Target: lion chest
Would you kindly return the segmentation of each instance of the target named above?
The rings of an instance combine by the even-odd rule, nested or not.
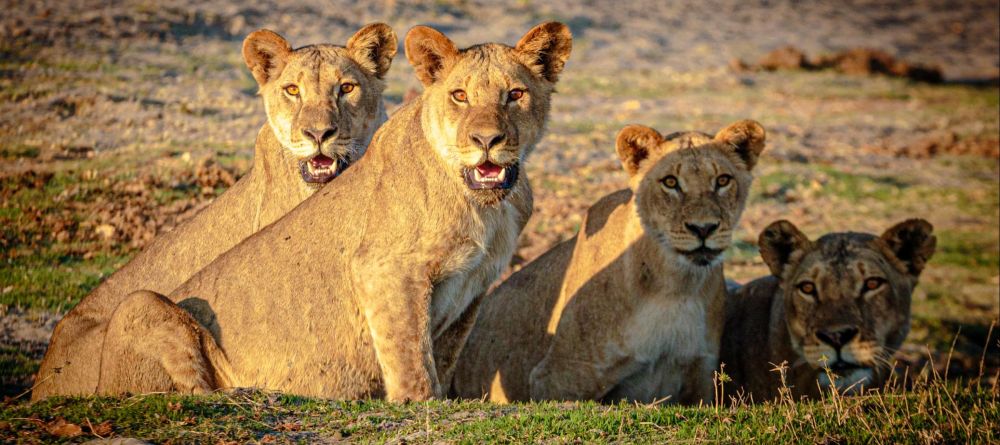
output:
[[[635,400],[651,400],[671,395],[676,399],[686,370],[690,366],[701,359],[717,355],[716,347],[710,346],[707,333],[707,304],[699,295],[651,298],[639,306],[627,324],[625,344],[637,366],[637,371],[621,382],[613,393],[613,397]]]
[[[435,338],[442,333],[458,319],[475,298],[485,292],[490,284],[497,279],[510,260],[515,248],[519,231],[517,208],[505,202],[496,208],[486,209],[469,222],[471,236],[464,242],[451,249],[442,263],[446,266],[434,284],[432,295],[432,315],[433,331]]]

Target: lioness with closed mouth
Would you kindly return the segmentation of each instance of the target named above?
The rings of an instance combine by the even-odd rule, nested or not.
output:
[[[513,275],[486,298],[458,363],[451,395],[466,398],[487,398],[494,401],[557,399],[630,400],[649,402],[669,397],[684,402],[712,401],[712,372],[717,365],[725,296],[721,254],[729,245],[752,183],[751,171],[765,145],[765,130],[754,121],[739,121],[720,131],[714,138],[698,132],[675,133],[665,137],[651,128],[635,125],[624,128],[617,137],[617,151],[629,179],[629,188],[606,196],[589,209],[578,235],[560,244]]]
[[[164,391],[201,392],[223,387],[260,387],[313,396],[351,398],[383,396],[396,401],[439,397],[470,326],[469,310],[511,259],[518,235],[532,212],[532,193],[521,166],[540,138],[548,116],[550,96],[572,48],[569,28],[559,23],[545,23],[530,30],[514,47],[489,42],[460,50],[445,36],[429,27],[415,27],[406,35],[406,53],[425,89],[421,96],[404,105],[376,134],[365,156],[343,175],[281,219],[223,255],[171,294],[171,299],[198,298],[201,304],[190,313],[153,292],[137,292],[119,306],[107,330],[102,358],[99,393]]]
[[[773,275],[755,280],[732,292],[729,298],[721,357],[725,372],[731,379],[724,394],[761,401],[777,398],[787,388],[788,396],[818,398],[822,390],[835,388],[844,394],[856,394],[867,388],[877,388],[884,384],[892,369],[892,357],[909,333],[911,296],[920,274],[935,251],[936,241],[931,224],[921,219],[910,219],[891,227],[880,236],[863,233],[832,233],[812,241],[789,221],[778,221],[768,226],[758,238],[761,255]]]
[[[396,35],[386,24],[370,24],[358,31],[343,47],[326,44],[308,46],[293,50],[286,40],[271,31],[261,30],[250,34],[244,41],[243,53],[246,64],[259,84],[268,120],[257,135],[253,168],[218,199],[191,219],[157,239],[94,290],[63,318],[57,326],[37,376],[32,398],[36,400],[53,395],[88,394],[96,390],[100,355],[106,327],[112,313],[131,292],[142,289],[163,293],[172,291],[219,255],[289,211],[360,158],[376,130],[387,118],[382,99],[385,75],[396,52]]]

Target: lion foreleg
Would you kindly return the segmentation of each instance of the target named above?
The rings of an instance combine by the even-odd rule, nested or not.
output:
[[[357,300],[366,319],[382,374],[387,398],[393,401],[414,401],[440,397],[441,391],[434,361],[430,329],[430,310],[431,288],[429,280],[417,278],[398,270],[387,273],[374,275],[380,278],[376,281],[367,280],[359,287],[362,291]]]

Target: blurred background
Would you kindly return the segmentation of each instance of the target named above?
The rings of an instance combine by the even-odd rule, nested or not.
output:
[[[757,233],[776,218],[790,219],[814,238],[831,231],[881,232],[904,218],[922,217],[934,223],[939,248],[924,273],[913,302],[913,331],[897,358],[914,373],[940,372],[995,381],[1000,368],[1000,347],[991,328],[1000,313],[1000,104],[1000,27],[997,1],[892,1],[793,2],[740,0],[602,2],[598,1],[295,1],[49,1],[0,0],[0,299],[0,386],[5,396],[27,389],[55,324],[87,292],[151,240],[210,203],[250,167],[255,133],[266,118],[255,84],[241,58],[241,39],[257,28],[273,29],[296,46],[327,42],[342,44],[363,24],[379,20],[393,26],[401,44],[408,28],[419,23],[434,26],[462,47],[490,40],[512,44],[533,25],[549,19],[568,23],[574,34],[574,49],[555,96],[548,133],[527,165],[536,196],[536,207],[511,266],[517,268],[576,231],[586,208],[603,195],[626,186],[626,179],[614,154],[614,135],[626,123],[646,124],[662,131],[697,130],[713,133],[736,119],[755,118],[768,129],[768,144],[734,249],[727,253],[726,274],[741,282],[767,274],[756,247]],[[401,49],[390,72],[386,98],[391,110],[420,89]]]

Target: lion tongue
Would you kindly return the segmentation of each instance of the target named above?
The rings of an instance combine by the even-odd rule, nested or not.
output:
[[[327,168],[333,165],[334,161],[335,160],[322,154],[318,154],[309,160],[311,166],[315,169],[322,169]]]
[[[483,164],[476,167],[477,172],[481,177],[488,178],[493,178],[499,176],[502,171],[503,171],[503,167],[501,167],[488,161]]]

